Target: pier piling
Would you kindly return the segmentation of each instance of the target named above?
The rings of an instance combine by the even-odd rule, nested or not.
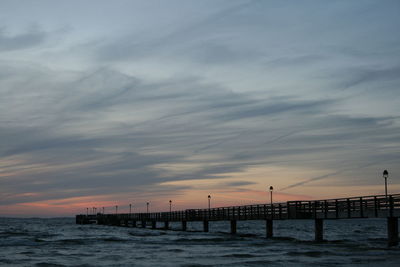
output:
[[[204,220],[203,223],[203,230],[204,232],[208,232],[209,230],[209,221],[208,220]]]
[[[232,220],[230,221],[231,227],[231,234],[236,234],[237,230],[237,222],[236,220]]]
[[[318,242],[322,242],[323,240],[323,219],[318,218],[316,219],[315,220],[315,241]]]
[[[387,220],[388,241],[388,246],[395,246],[399,244],[398,222],[398,217],[388,217]]]
[[[268,238],[272,238],[273,236],[273,220],[271,219],[267,219],[266,222],[266,237]]]

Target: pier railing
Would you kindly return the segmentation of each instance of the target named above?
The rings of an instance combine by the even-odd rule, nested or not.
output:
[[[330,219],[391,217],[400,215],[400,194],[394,194],[387,197],[384,195],[331,199],[303,201],[291,201],[280,203],[248,205],[240,206],[222,207],[207,209],[189,209],[180,211],[145,213],[100,214],[92,215],[80,215],[85,216],[89,219],[107,220],[109,218],[117,218],[121,220],[146,221],[166,221],[170,222],[177,221],[208,221],[231,220],[260,220],[269,219],[276,220],[299,219]]]
[[[238,220],[266,220],[266,238],[273,238],[273,220],[279,220],[302,219],[315,219],[315,240],[319,242],[323,241],[323,223],[324,219],[378,218],[387,218],[388,244],[390,246],[398,245],[398,218],[400,215],[400,194],[393,194],[388,196],[382,195],[332,199],[303,201],[290,201],[283,203],[264,204],[224,207],[205,209],[189,209],[181,211],[146,213],[100,214],[102,213],[90,215],[76,215],[76,223],[81,224],[95,223],[103,225],[110,225],[130,227],[137,227],[137,221],[145,228],[150,222],[152,229],[157,229],[157,222],[164,222],[164,229],[169,229],[169,222],[181,222],[183,231],[187,230],[187,222],[194,221],[202,221],[204,232],[209,232],[209,221],[230,221],[232,235],[236,233]]]

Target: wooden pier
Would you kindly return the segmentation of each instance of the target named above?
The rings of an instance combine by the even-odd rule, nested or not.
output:
[[[266,224],[266,238],[273,238],[273,220],[284,220],[307,219],[315,221],[315,241],[319,242],[323,241],[323,224],[324,220],[340,219],[383,218],[387,218],[387,224],[388,246],[398,245],[399,240],[398,229],[398,218],[400,215],[400,194],[394,194],[386,196],[382,195],[320,200],[302,201],[290,201],[282,203],[264,204],[224,207],[205,209],[190,209],[179,211],[165,212],[143,213],[104,214],[86,215],[82,214],[76,216],[76,224],[83,224],[95,223],[103,225],[108,225],[132,227],[138,227],[138,221],[143,229],[150,224],[152,229],[156,229],[157,222],[164,223],[164,229],[169,229],[169,222],[181,222],[182,230],[186,231],[188,222],[193,222],[198,221],[203,222],[203,231],[208,233],[210,221],[230,221],[230,229],[232,234],[237,233],[237,220],[264,220]]]

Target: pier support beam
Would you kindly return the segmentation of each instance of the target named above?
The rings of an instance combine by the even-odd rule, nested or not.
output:
[[[203,228],[204,232],[208,232],[209,230],[209,221],[205,220],[203,222]]]
[[[318,218],[316,219],[315,220],[315,241],[318,242],[322,242],[323,240],[323,219]]]
[[[231,234],[236,234],[237,232],[237,222],[236,220],[232,220],[230,221],[231,227]]]
[[[187,221],[182,221],[182,231],[186,231],[187,229]]]
[[[398,222],[398,217],[388,217],[387,220],[388,241],[388,246],[395,246],[399,244]]]
[[[146,221],[142,221],[142,228],[146,228]]]
[[[170,222],[166,221],[164,223],[164,229],[168,230],[169,228],[169,223]]]
[[[266,237],[268,238],[272,238],[273,236],[273,220],[271,219],[267,219],[266,222]]]
[[[156,221],[152,221],[152,229],[156,229],[156,224],[157,222]]]

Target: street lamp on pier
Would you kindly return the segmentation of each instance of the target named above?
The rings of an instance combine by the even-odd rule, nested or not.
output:
[[[271,186],[269,187],[270,193],[270,201],[272,207],[273,201],[273,186]]]
[[[388,196],[387,191],[387,181],[388,175],[389,175],[387,170],[384,170],[383,173],[383,177],[385,180],[385,194],[386,200]]]
[[[210,203],[211,197],[212,196],[208,195],[208,208],[209,210],[211,206]]]
[[[147,213],[149,213],[149,202],[146,203],[147,207]]]
[[[169,208],[171,214],[172,211],[172,200],[169,200]]]
[[[116,216],[118,213],[118,205],[114,206],[116,207]]]

